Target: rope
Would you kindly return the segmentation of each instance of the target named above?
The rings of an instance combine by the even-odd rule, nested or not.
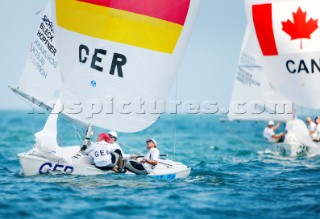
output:
[[[174,146],[173,150],[174,154],[173,159],[175,162],[176,158],[176,136],[177,130],[176,126],[177,116],[177,112],[175,115],[174,130]]]
[[[255,144],[251,143],[251,142],[244,139],[245,138],[239,137],[241,136],[237,134],[232,130],[234,129],[231,129],[227,126],[225,127],[229,133],[229,135],[230,133],[232,137],[246,145],[255,146]]]
[[[82,138],[79,130],[74,123],[71,124],[73,125],[75,132],[75,137],[79,136],[78,137],[81,143],[83,143],[83,138]]]
[[[131,150],[137,152],[137,154],[143,154],[143,153],[135,148],[120,142],[117,143],[119,144],[126,147]]]
[[[174,140],[173,145],[174,145],[173,148],[173,152],[174,154],[173,159],[175,162],[176,158],[176,143],[177,127],[177,118],[178,108],[176,114],[175,112],[174,127],[174,133],[173,142]],[[175,86],[175,102],[177,102],[178,90],[178,78],[179,78],[177,74],[177,76]]]

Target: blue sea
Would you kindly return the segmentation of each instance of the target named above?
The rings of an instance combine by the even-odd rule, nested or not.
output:
[[[148,137],[154,137],[158,142],[160,152],[170,154],[169,159],[174,159],[190,166],[192,170],[190,177],[176,180],[163,180],[140,176],[127,176],[123,174],[114,174],[103,176],[43,175],[26,177],[21,172],[17,154],[31,149],[34,142],[34,134],[42,128],[48,115],[30,114],[26,111],[0,111],[1,124],[0,149],[0,218],[320,218],[320,157],[281,157],[269,149],[261,134],[265,124],[249,122],[230,122],[220,123],[220,115],[164,115],[153,125],[147,129],[138,133],[130,134],[119,133],[118,141],[135,149],[123,148],[126,153],[146,152],[144,141]],[[75,127],[69,121],[62,119],[59,122],[59,141],[63,145],[73,145],[80,144],[80,140],[75,131]]]

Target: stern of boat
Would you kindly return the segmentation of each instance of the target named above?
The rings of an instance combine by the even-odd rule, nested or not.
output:
[[[191,172],[191,167],[189,167],[179,162],[177,162],[169,160],[160,159],[158,164],[155,170],[151,173],[149,175],[154,178],[165,179],[176,179],[189,177]]]

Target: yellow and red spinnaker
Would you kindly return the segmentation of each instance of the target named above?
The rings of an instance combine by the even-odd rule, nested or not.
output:
[[[175,48],[183,28],[188,12],[190,4],[190,0],[56,0],[56,4],[57,22],[59,26],[68,30],[85,35],[97,38],[152,50],[160,52],[172,54]]]

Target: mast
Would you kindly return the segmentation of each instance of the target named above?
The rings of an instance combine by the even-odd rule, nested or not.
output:
[[[91,144],[90,138],[92,134],[93,129],[92,125],[89,124],[87,128],[86,133],[85,140],[84,138],[83,144],[81,148],[81,150],[86,150]]]

